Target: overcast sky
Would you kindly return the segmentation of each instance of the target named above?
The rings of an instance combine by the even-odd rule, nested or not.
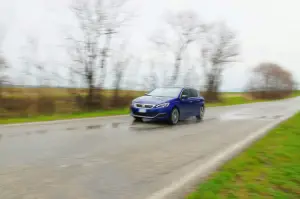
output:
[[[300,0],[184,0],[132,0],[132,9],[138,13],[138,17],[134,20],[130,30],[130,47],[141,54],[146,54],[149,47],[149,43],[148,38],[153,32],[162,22],[162,14],[168,11],[195,10],[204,21],[223,20],[232,28],[237,32],[241,45],[241,61],[233,66],[225,72],[223,89],[228,90],[242,89],[246,82],[249,69],[262,61],[270,61],[275,62],[285,67],[292,72],[297,80],[300,81],[300,59],[298,58],[300,54],[300,14],[299,10],[300,4]],[[6,29],[6,35],[3,42],[2,50],[13,65],[21,68],[20,62],[20,58],[24,53],[24,48],[22,48],[26,43],[26,37],[31,36],[38,38],[40,42],[39,52],[38,56],[45,61],[56,63],[64,62],[64,50],[61,46],[63,43],[63,34],[73,22],[68,7],[71,0],[0,0],[0,25]]]

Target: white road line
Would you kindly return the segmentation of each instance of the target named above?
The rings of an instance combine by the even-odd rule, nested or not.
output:
[[[293,112],[292,114],[287,115],[279,120],[278,120],[267,125],[261,129],[255,132],[241,141],[231,146],[214,157],[204,164],[199,165],[196,169],[181,178],[177,181],[174,181],[171,185],[160,190],[156,192],[146,199],[164,199],[173,195],[171,198],[176,198],[176,192],[180,191],[180,190],[185,188],[191,182],[195,180],[208,175],[216,169],[243,149],[249,145],[254,141],[266,134],[270,130],[276,126],[280,123],[286,120],[295,114],[297,112]]]

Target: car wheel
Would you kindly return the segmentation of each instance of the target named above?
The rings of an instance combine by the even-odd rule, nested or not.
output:
[[[204,116],[205,110],[204,106],[201,106],[200,109],[199,115],[195,117],[199,120],[203,120]]]
[[[180,114],[178,109],[177,108],[173,108],[171,114],[170,115],[170,119],[169,120],[170,124],[175,125],[178,123]]]

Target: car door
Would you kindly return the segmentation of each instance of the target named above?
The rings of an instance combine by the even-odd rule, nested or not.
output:
[[[184,89],[181,94],[180,99],[180,105],[181,109],[180,110],[181,118],[183,119],[189,117],[192,113],[192,107],[193,107],[191,98],[190,97],[190,89]],[[188,97],[184,99],[183,100],[182,96],[185,95]]]
[[[198,91],[195,89],[190,89],[189,94],[190,92],[190,101],[192,101],[191,104],[191,116],[195,116],[199,114],[200,108],[202,104],[201,99],[200,99]]]

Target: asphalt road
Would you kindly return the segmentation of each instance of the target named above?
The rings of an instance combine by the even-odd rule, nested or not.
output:
[[[46,124],[30,124],[11,126],[0,126],[0,199],[143,199],[173,182],[198,165],[205,162],[228,147],[242,140],[255,131],[282,117],[300,109],[300,98],[295,98],[282,101],[240,105],[228,107],[207,108],[204,121],[198,122],[193,119],[180,123],[176,126],[153,123],[136,123],[128,116],[122,116],[69,121],[55,123],[51,122]]]

